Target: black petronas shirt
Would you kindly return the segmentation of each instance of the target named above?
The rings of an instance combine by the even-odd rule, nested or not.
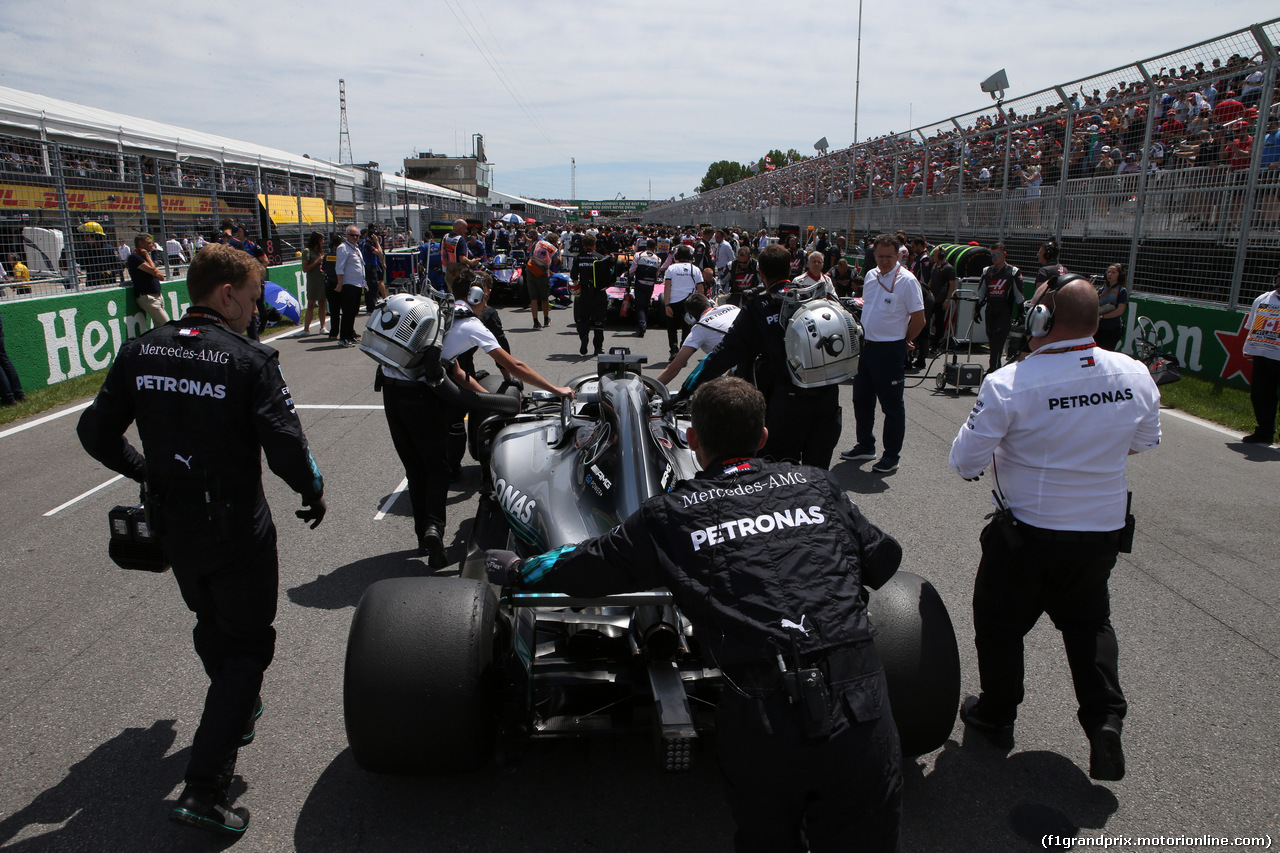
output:
[[[902,552],[898,542],[870,523],[828,472],[812,467],[742,458],[718,463],[665,494],[650,499],[634,514],[606,535],[526,560],[521,570],[521,583],[541,589],[593,596],[666,587],[710,646],[719,665],[769,660],[776,645],[798,639],[800,653],[820,652],[860,643],[874,636],[865,608],[863,585],[877,589],[897,571]]]
[[[264,451],[270,468],[307,502],[323,496],[323,480],[310,451],[274,349],[233,332],[214,310],[194,306],[186,315],[124,344],[94,402],[83,414],[76,430],[87,452],[110,469],[147,484],[155,505],[161,506],[175,536],[187,508],[219,502],[226,508],[219,518],[229,537],[234,527],[247,539],[266,534],[271,522],[262,494],[261,457]],[[136,421],[143,448],[142,455],[130,444],[124,433]]]

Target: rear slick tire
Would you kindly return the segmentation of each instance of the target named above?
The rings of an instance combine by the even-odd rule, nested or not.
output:
[[[942,746],[954,728],[960,694],[960,663],[955,633],[944,603],[932,585],[921,576],[899,571],[879,589],[870,591],[868,610],[871,621],[877,632],[875,643],[884,667],[893,716],[899,732],[903,755],[910,757],[927,754]]]
[[[355,610],[348,640],[343,686],[344,716],[348,741],[358,766],[373,772],[402,775],[426,775],[458,772],[478,768],[491,759],[496,728],[493,658],[497,601],[489,585],[482,581],[447,578],[397,578],[377,582],[369,587]]]

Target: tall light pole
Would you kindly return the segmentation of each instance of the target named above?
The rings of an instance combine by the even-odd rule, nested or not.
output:
[[[857,36],[855,70],[855,96],[854,129],[853,147],[856,147],[858,140],[858,116],[860,85],[860,54],[861,34],[862,12],[863,7],[862,0],[859,0],[858,12]]]
[[[571,187],[570,200],[571,202],[576,200],[576,158],[571,157]]]

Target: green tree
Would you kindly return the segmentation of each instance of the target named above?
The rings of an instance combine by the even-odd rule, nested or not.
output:
[[[810,158],[799,153],[796,149],[793,148],[788,150],[786,157],[786,161],[788,164],[797,163]]]
[[[766,163],[776,168],[780,168],[788,164],[786,156],[782,151],[775,149],[769,151],[758,162],[759,171],[762,173],[767,170]]]
[[[722,160],[712,163],[709,167],[699,187],[698,192],[707,192],[723,185],[728,185],[741,179],[749,173],[741,164],[733,161]]]

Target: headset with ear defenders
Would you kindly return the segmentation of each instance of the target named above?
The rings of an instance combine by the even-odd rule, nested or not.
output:
[[[1025,328],[1029,337],[1038,338],[1047,336],[1051,331],[1053,324],[1053,309],[1044,303],[1044,299],[1054,294],[1064,286],[1072,281],[1078,280],[1089,281],[1084,277],[1076,274],[1062,273],[1049,279],[1044,283],[1047,287],[1039,299],[1034,299],[1028,303],[1025,318]]]
[[[477,306],[485,299],[485,293],[483,288],[479,286],[472,286],[469,290],[465,300],[469,306]]]

